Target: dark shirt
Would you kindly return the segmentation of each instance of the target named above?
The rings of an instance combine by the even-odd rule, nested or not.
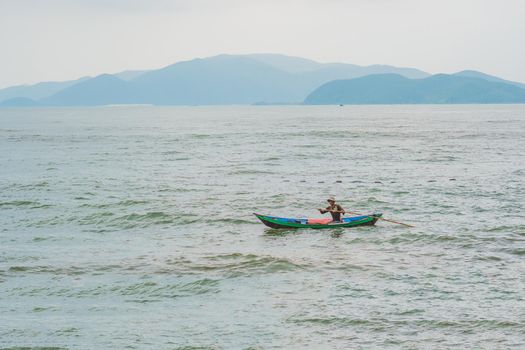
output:
[[[344,210],[339,204],[335,204],[332,206],[328,206],[325,210],[325,212],[333,210],[333,211],[337,211],[344,212]],[[341,221],[341,213],[338,213],[330,212],[333,221],[337,221],[337,222]]]

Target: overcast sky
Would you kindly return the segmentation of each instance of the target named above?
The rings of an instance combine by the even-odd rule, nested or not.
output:
[[[309,58],[323,62],[345,62],[363,65],[384,64],[417,68],[433,73],[450,73],[466,69],[474,69],[512,80],[525,82],[525,0],[519,0],[38,0],[0,0],[0,87],[43,81],[75,79],[82,76],[133,69],[159,68],[178,61],[224,53],[280,53]]]

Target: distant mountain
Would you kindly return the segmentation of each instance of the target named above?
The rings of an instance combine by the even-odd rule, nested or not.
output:
[[[155,104],[172,105],[244,104],[249,104],[259,101],[300,101],[303,94],[297,91],[299,87],[294,75],[247,57],[228,55],[222,55],[203,59],[198,59],[177,63],[161,69],[147,72],[130,82],[141,91],[146,102]]]
[[[374,74],[387,73],[394,73],[399,74],[408,78],[416,79],[428,77],[430,74],[414,68],[403,68],[386,65],[378,65],[362,66],[344,63],[320,63],[312,60],[296,57],[274,54],[252,54],[243,56],[252,58],[281,70],[291,73],[304,73],[308,77],[315,77],[312,79],[328,81],[336,79],[347,79]]]
[[[320,69],[315,71],[305,72],[302,76],[303,86],[309,88],[302,91],[305,96],[321,85],[333,80],[350,79],[376,74],[389,73],[398,74],[407,78],[414,79],[424,78],[430,76],[429,74],[415,69],[407,68],[400,68],[389,66],[385,66],[377,65],[365,67],[358,66],[347,64],[327,64]]]
[[[312,60],[299,57],[289,56],[277,54],[250,54],[246,55],[243,55],[243,57],[254,59],[260,62],[274,67],[281,70],[291,73],[297,73],[317,70],[322,68],[323,64]]]
[[[410,79],[394,74],[381,74],[346,80],[336,80],[323,85],[311,93],[305,100],[304,104],[433,104],[486,103],[525,103],[525,90],[509,84],[489,81],[483,79],[440,74],[423,79]]]
[[[90,77],[85,77],[75,80],[66,81],[60,82],[43,82],[32,85],[21,85],[0,89],[0,101],[11,99],[17,97],[22,97],[37,100],[50,96],[63,89],[74,85],[80,82],[90,79]]]
[[[120,79],[112,75],[104,74],[82,82],[61,91],[47,98],[41,100],[42,104],[54,106],[90,106],[114,104],[131,104],[140,103],[140,94],[131,84]]]
[[[279,69],[294,74],[297,94],[302,96],[301,100],[314,89],[327,82],[339,79],[350,79],[373,74],[390,73],[398,74],[413,79],[418,79],[430,76],[430,74],[417,69],[409,68],[403,68],[385,65],[378,65],[362,66],[344,63],[320,63],[310,60],[302,58],[273,54],[253,54],[245,56],[255,59]],[[289,99],[283,101],[293,101]]]
[[[458,72],[452,75],[465,77],[478,78],[483,79],[489,81],[505,83],[509,84],[525,89],[525,84],[517,82],[505,80],[498,77],[497,77],[480,72],[472,70],[463,70],[465,71]]]
[[[128,70],[113,74],[112,75],[120,79],[125,81],[129,81],[134,79],[147,72],[149,71],[147,70]]]
[[[88,105],[132,103],[143,103],[159,105],[201,105],[224,104],[281,103],[300,103],[306,95],[321,84],[337,78],[345,78],[365,75],[380,71],[394,72],[412,77],[428,76],[428,74],[414,69],[385,66],[362,67],[348,64],[323,64],[302,58],[271,54],[254,54],[252,55],[223,55],[181,62],[156,70],[136,72],[136,77],[130,77],[135,73],[124,72],[116,75],[127,79],[107,85],[109,81],[92,83],[97,87],[93,90],[92,84],[78,84],[58,92],[53,96],[42,100],[43,103],[55,105]]]
[[[1,102],[0,103],[0,107],[34,107],[41,106],[41,104],[36,101],[35,100],[23,97],[16,97],[14,98],[8,99]]]
[[[317,94],[326,93],[322,98],[336,98],[318,87],[335,80],[345,80],[384,74],[395,74],[405,79],[400,82],[391,82],[384,78],[380,83],[385,85],[368,91],[366,95],[356,90],[356,100],[382,101],[395,96],[387,89],[425,85],[417,80],[431,79],[428,73],[412,68],[403,68],[385,65],[360,66],[342,63],[321,63],[308,59],[275,54],[251,54],[249,55],[221,55],[176,63],[157,70],[125,71],[111,75],[106,74],[91,78],[82,78],[76,81],[42,83],[30,86],[20,86],[0,90],[0,101],[17,97],[29,98],[43,105],[60,106],[93,106],[111,104],[199,105],[226,104],[291,104],[302,103],[307,95],[316,90],[308,99],[309,103],[317,103]],[[463,82],[461,98],[466,98],[470,88],[473,100],[480,99],[489,101],[498,94],[494,92],[486,96],[481,93],[485,87],[482,82],[492,82],[515,87],[523,84],[510,82],[478,72],[464,71],[451,76]],[[415,88],[412,95],[402,96],[397,92],[396,98],[407,103],[420,103],[419,91]],[[453,90],[448,97],[445,90],[442,96],[437,96],[446,101],[458,97]],[[467,84],[462,79],[475,79],[470,76],[475,76],[480,82]],[[503,99],[508,99],[512,93],[499,91]],[[371,83],[378,77],[358,81]],[[332,82],[329,87],[345,83]],[[449,88],[455,88],[454,84],[447,82]],[[29,105],[29,101],[18,101]]]
[[[87,80],[92,79],[92,77],[82,77],[81,79],[59,82],[44,82],[31,85],[21,85],[0,89],[0,102],[17,97],[22,97],[34,100],[38,100],[46,98],[62,90]],[[112,75],[122,80],[129,81],[147,72],[147,70],[126,70]]]

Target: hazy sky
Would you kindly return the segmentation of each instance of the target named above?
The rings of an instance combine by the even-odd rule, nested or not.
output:
[[[449,73],[465,69],[474,69],[525,83],[525,0],[42,0],[0,0],[0,87],[41,81],[74,79],[83,76],[132,69],[159,68],[177,61],[226,53],[274,52],[304,57],[324,62],[345,62],[366,65],[377,63],[413,67],[433,73],[442,72]]]

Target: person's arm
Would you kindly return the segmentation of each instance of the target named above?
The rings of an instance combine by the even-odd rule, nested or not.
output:
[[[338,210],[343,216],[345,214],[345,210],[341,207],[343,206],[338,205]]]
[[[321,209],[323,208],[318,209],[322,215],[323,214],[326,213],[330,211],[328,206],[326,209]]]

